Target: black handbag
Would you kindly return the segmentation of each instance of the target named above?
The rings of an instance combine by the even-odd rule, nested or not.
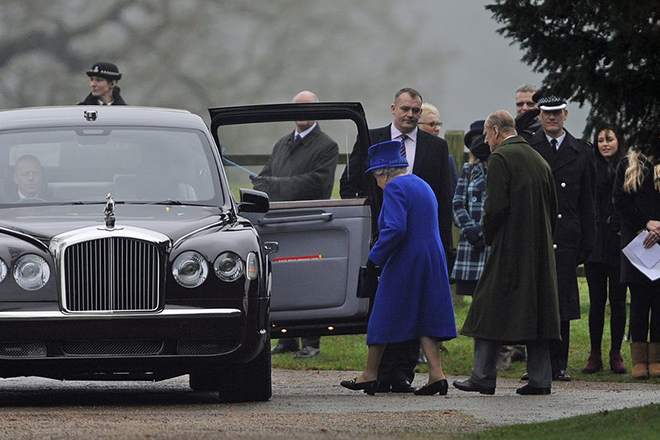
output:
[[[357,295],[358,298],[367,298],[374,299],[378,285],[379,277],[374,271],[370,270],[365,266],[361,266],[359,272]]]

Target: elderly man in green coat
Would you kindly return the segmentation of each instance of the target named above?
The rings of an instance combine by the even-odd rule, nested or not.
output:
[[[529,383],[515,392],[524,395],[550,395],[552,378],[550,354],[550,341],[560,339],[560,323],[556,271],[553,244],[553,236],[557,212],[557,200],[552,172],[546,161],[521,137],[516,134],[514,118],[503,109],[490,114],[485,124],[486,140],[492,151],[489,161],[483,219],[483,230],[486,242],[492,249],[483,274],[478,284],[461,334],[474,337],[474,358],[473,371],[469,379],[452,383],[460,390],[494,395],[497,375],[496,364],[500,347],[504,343],[521,343],[526,345],[528,352],[527,367]]]

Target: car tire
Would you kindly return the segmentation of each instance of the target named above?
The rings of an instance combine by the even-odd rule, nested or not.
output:
[[[212,373],[190,373],[190,387],[195,391],[217,391],[222,402],[243,402],[266,401],[270,399],[272,395],[270,338],[269,336],[261,352],[251,362],[240,364],[224,364]]]

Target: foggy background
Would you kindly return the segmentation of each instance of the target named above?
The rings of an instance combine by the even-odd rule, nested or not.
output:
[[[131,105],[159,106],[188,109],[208,120],[207,107],[290,101],[299,90],[312,89],[323,101],[362,101],[371,128],[391,123],[390,105],[395,91],[405,86],[420,90],[425,100],[439,107],[444,130],[466,130],[474,119],[484,119],[489,112],[503,108],[515,114],[514,90],[525,82],[540,85],[543,78],[520,60],[523,53],[496,32],[498,25],[483,7],[491,1],[471,0],[411,0],[404,2],[389,0],[267,0],[185,0],[106,0],[100,3],[83,0],[3,0],[0,4],[0,108],[76,104],[89,93],[89,81],[85,73],[96,61],[114,61],[124,76],[120,82],[124,99]],[[570,103],[567,129],[580,137],[584,128],[587,110]]]

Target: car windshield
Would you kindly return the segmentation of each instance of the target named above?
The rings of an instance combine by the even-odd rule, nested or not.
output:
[[[4,174],[0,196],[2,204],[25,203],[102,203],[110,193],[116,202],[136,203],[210,204],[220,206],[226,202],[216,163],[207,139],[200,131],[183,129],[119,127],[109,128],[70,127],[56,129],[16,130],[0,133],[0,170]]]

